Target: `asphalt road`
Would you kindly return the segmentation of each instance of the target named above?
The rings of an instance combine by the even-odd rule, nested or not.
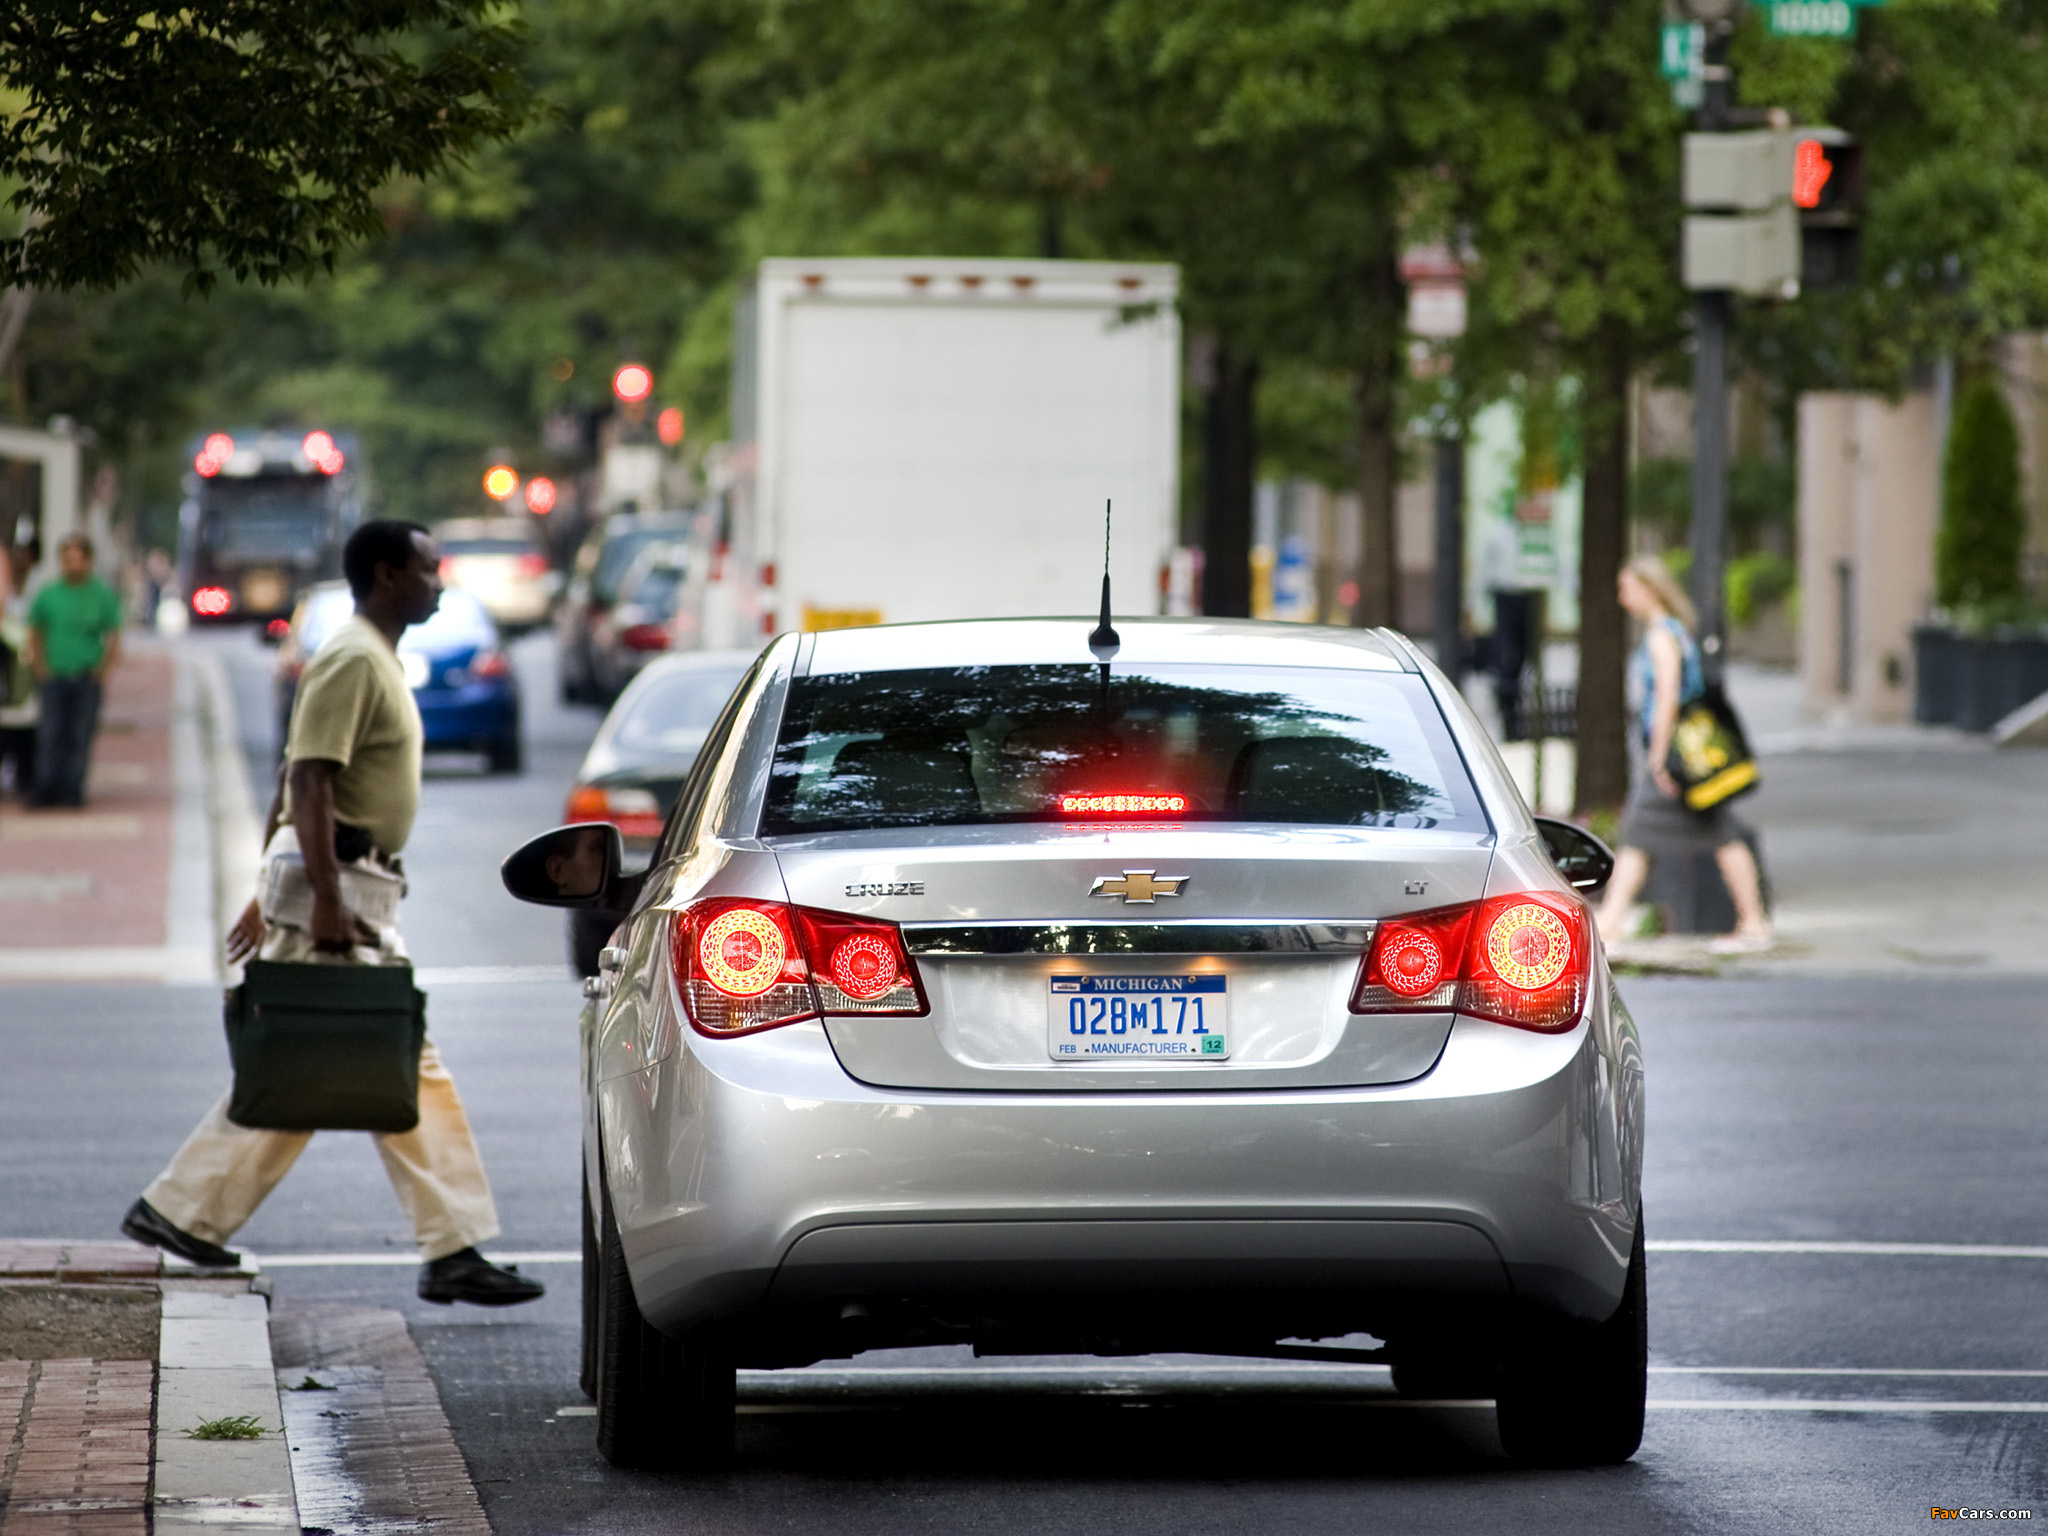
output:
[[[1650,1077],[1647,1212],[1651,1241],[1788,1242],[1791,1252],[1656,1251],[1651,1258],[1653,1409],[1643,1450],[1628,1467],[1567,1474],[1519,1473],[1501,1459],[1488,1410],[1397,1406],[1379,1372],[1208,1361],[974,1362],[949,1351],[865,1357],[843,1366],[746,1379],[737,1470],[701,1481],[614,1472],[596,1458],[578,1390],[574,1264],[538,1266],[552,1293],[537,1305],[497,1314],[417,1303],[405,1265],[274,1268],[279,1296],[401,1308],[430,1365],[494,1526],[504,1536],[577,1532],[1350,1532],[1382,1528],[1859,1533],[1924,1526],[1933,1506],[2048,1510],[2048,1258],[1965,1253],[1810,1251],[1832,1243],[2048,1246],[2048,1003],[2037,979],[1964,973],[1923,978],[1628,979],[1622,990],[1643,1027]],[[460,763],[434,765],[413,847],[406,929],[418,964],[433,974],[431,1028],[467,1099],[504,1216],[503,1251],[576,1247],[575,985],[566,978],[560,916],[514,905],[497,886],[495,863],[515,841],[550,824],[595,714],[555,707],[544,638],[516,651],[528,688],[529,770],[493,780]],[[222,1086],[217,995],[202,988],[76,987],[0,990],[0,1232],[25,1237],[105,1232]],[[405,1255],[408,1235],[366,1137],[322,1136],[239,1239],[261,1255]],[[254,761],[268,763],[265,653],[224,637]],[[1786,792],[1857,765],[1813,756],[1774,764]]]

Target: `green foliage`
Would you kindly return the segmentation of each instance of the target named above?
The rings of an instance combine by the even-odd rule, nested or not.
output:
[[[2021,501],[2018,428],[1996,378],[1978,377],[1963,392],[1954,412],[1943,471],[1941,519],[1936,541],[1936,601],[1945,608],[2008,602],[2021,596],[2020,561],[2025,535],[2025,509]]]
[[[1726,609],[1729,620],[1737,626],[1745,626],[1753,622],[1765,612],[1794,593],[1798,580],[1797,566],[1788,558],[1774,551],[1760,550],[1729,560],[1725,572]]]
[[[251,1414],[217,1418],[202,1422],[190,1432],[190,1438],[198,1440],[221,1441],[248,1441],[261,1439],[265,1432],[261,1420]]]
[[[1738,455],[1730,462],[1727,493],[1729,527],[1735,547],[1751,551],[1767,539],[1788,537],[1792,526],[1796,485],[1791,465],[1760,455]],[[1693,460],[1683,456],[1665,456],[1641,460],[1633,470],[1631,500],[1635,522],[1656,531],[1660,545],[1683,545],[1691,530]]]
[[[521,27],[496,16],[488,0],[197,0],[167,11],[140,0],[15,0],[0,17],[0,87],[15,98],[0,129],[0,174],[14,184],[8,205],[29,219],[21,231],[0,242],[0,269],[20,285],[54,289],[115,286],[160,261],[184,268],[187,285],[206,292],[221,272],[266,283],[332,268],[340,251],[382,229],[373,194],[393,177],[434,175],[480,144],[512,133],[528,113],[528,92],[515,60]]]

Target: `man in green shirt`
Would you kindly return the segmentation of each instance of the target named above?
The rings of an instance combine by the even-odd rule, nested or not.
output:
[[[41,688],[32,805],[81,807],[91,750],[97,727],[105,677],[118,658],[122,611],[118,597],[93,572],[93,546],[88,536],[76,532],[65,538],[59,548],[60,580],[46,584],[35,596],[28,615],[28,663]]]

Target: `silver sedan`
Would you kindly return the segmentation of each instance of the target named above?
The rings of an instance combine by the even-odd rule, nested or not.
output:
[[[1581,897],[1612,861],[1586,833],[1532,819],[1487,735],[1443,676],[1398,634],[1219,621],[1125,621],[1118,646],[1091,653],[1084,620],[1012,620],[884,627],[781,637],[765,650],[712,729],[645,874],[626,875],[614,827],[557,828],[506,860],[506,887],[523,899],[618,914],[584,1013],[586,1388],[597,1398],[600,1451],[621,1465],[708,1467],[732,1453],[735,1367],[794,1367],[877,1348],[967,1343],[983,1354],[1194,1352],[1389,1363],[1404,1394],[1494,1398],[1506,1450],[1534,1464],[1622,1461],[1639,1445],[1646,1383],[1640,1052]]]

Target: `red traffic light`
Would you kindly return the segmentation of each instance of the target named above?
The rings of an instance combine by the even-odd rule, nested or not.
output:
[[[628,363],[620,367],[614,374],[613,389],[619,399],[628,404],[637,404],[646,400],[652,392],[654,383],[651,371],[643,365],[636,363]]]
[[[1795,145],[1793,201],[1801,209],[1814,209],[1820,205],[1823,190],[1835,170],[1822,144],[1815,139],[1803,139]]]
[[[659,413],[656,424],[658,438],[665,446],[674,447],[683,440],[685,433],[685,420],[683,411],[678,407],[669,407]]]
[[[546,515],[552,511],[557,502],[557,488],[550,478],[538,475],[528,482],[525,493],[525,501],[530,511],[537,515]]]

